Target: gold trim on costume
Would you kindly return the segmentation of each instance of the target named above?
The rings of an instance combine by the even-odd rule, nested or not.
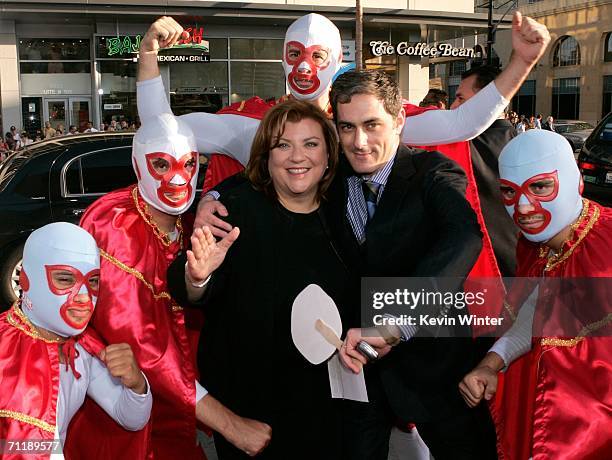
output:
[[[588,336],[593,332],[603,327],[612,322],[612,313],[610,313],[602,319],[596,322],[589,324],[582,328],[582,329],[576,337],[572,339],[546,338],[541,338],[541,345],[558,346],[562,346],[569,347],[574,346]]]
[[[598,207],[594,207],[593,214],[573,245],[564,253],[562,249],[559,253],[549,255],[544,271],[546,272],[551,270],[568,259],[590,231],[599,218],[600,210]],[[590,201],[586,199],[583,199],[583,208],[579,217],[571,227],[571,234],[567,241],[563,243],[562,247],[574,238],[574,234],[577,228],[582,224],[588,213],[590,206]],[[541,258],[546,256],[551,251],[545,245],[541,245],[539,255]]]
[[[505,301],[504,300],[503,305],[504,309],[507,311],[512,321],[515,322],[517,317],[517,316],[510,304],[509,304]]]
[[[236,110],[240,112],[243,111],[246,103],[246,100],[243,100],[240,105],[238,109]]]
[[[19,298],[13,305],[11,310],[8,313],[6,318],[8,323],[28,336],[37,340],[40,340],[46,343],[53,344],[63,342],[63,339],[58,338],[54,339],[47,339],[40,334],[21,310],[19,307],[20,303]],[[16,321],[12,316],[13,312],[21,322]]]
[[[141,272],[135,269],[128,266],[114,257],[107,253],[107,252],[100,248],[100,255],[114,265],[125,272],[133,276],[139,280],[152,292],[155,299],[157,300],[161,298],[171,299],[170,294],[164,291],[158,294],[155,291],[154,286],[145,279]]]
[[[154,234],[164,246],[169,247],[173,242],[169,237],[167,233],[161,231],[148,211],[148,207],[146,203],[144,203],[144,209],[141,208],[138,198],[138,188],[136,185],[132,190],[132,195],[136,209],[147,225],[149,225],[152,229]],[[176,220],[176,227],[178,231],[178,235],[177,239],[182,250],[182,235],[183,231],[181,219],[179,215]]]
[[[17,420],[21,422],[27,423],[42,429],[49,432],[54,433],[55,431],[55,425],[52,425],[40,419],[18,412],[4,409],[0,409],[0,417],[10,418]]]

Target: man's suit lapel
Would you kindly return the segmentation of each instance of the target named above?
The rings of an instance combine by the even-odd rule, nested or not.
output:
[[[360,258],[360,248],[358,243],[354,236],[351,225],[346,216],[346,207],[348,199],[348,191],[347,178],[354,173],[349,163],[343,155],[340,162],[336,177],[332,183],[328,192],[329,201],[326,207],[328,211],[326,214],[330,225],[337,232],[336,237],[343,248],[347,256],[354,262]]]
[[[396,219],[399,214],[405,196],[409,189],[410,179],[415,174],[411,151],[402,145],[398,149],[392,169],[373,218],[369,223],[366,229],[366,244],[371,238],[384,236],[391,233]]]

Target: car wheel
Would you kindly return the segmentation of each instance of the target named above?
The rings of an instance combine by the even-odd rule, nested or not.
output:
[[[5,310],[17,300],[20,294],[19,278],[22,267],[22,257],[24,245],[23,243],[15,247],[1,264],[0,269],[0,310]]]

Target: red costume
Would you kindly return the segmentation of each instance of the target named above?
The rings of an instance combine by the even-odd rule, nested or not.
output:
[[[510,365],[498,387],[497,398],[492,409],[498,432],[499,458],[505,460],[548,460],[552,459],[601,460],[609,459],[612,452],[612,390],[610,386],[612,371],[612,341],[610,337],[612,316],[609,312],[609,298],[574,305],[577,309],[586,308],[600,312],[595,316],[602,316],[586,326],[596,337],[563,337],[547,336],[534,339],[531,351]],[[558,254],[549,257],[549,249],[544,245],[528,241],[521,235],[517,249],[518,266],[517,277],[574,278],[612,277],[612,271],[612,210],[584,199],[583,211],[573,228],[573,232]],[[546,312],[545,317],[555,319],[562,314],[557,307],[560,302],[553,302]],[[542,322],[537,313],[534,320],[535,327],[545,331],[550,328]],[[547,307],[538,305],[538,312]],[[576,316],[583,317],[578,310]]]
[[[54,441],[56,428],[56,412],[60,382],[59,375],[59,342],[42,338],[16,303],[9,311],[0,315],[0,388],[0,439],[14,441]],[[88,328],[82,334],[73,338],[92,355],[97,355],[104,347],[95,333]],[[7,460],[20,458],[37,459],[48,459],[50,454],[28,455],[23,454],[6,454],[1,457]]]
[[[463,141],[449,144],[432,146],[423,146],[417,147],[430,151],[438,151],[459,164],[466,173],[468,185],[466,191],[466,198],[476,214],[482,234],[482,250],[468,277],[465,289],[478,291],[483,289],[484,285],[487,290],[487,296],[486,309],[479,307],[469,312],[479,316],[487,316],[498,317],[502,309],[502,303],[505,293],[501,278],[501,274],[495,256],[489,235],[487,231],[481,208],[476,181],[471,160],[469,141]],[[418,115],[428,110],[438,110],[434,107],[419,107],[405,102],[404,107],[407,117]],[[473,334],[476,336],[493,331],[493,327],[481,326],[472,326]],[[493,278],[493,280],[480,284],[486,278]],[[474,284],[470,286],[470,280],[473,280]]]
[[[168,293],[166,282],[166,270],[184,244],[180,218],[177,222],[179,237],[173,242],[155,225],[135,185],[105,195],[89,207],[82,219],[81,226],[90,232],[97,241],[101,254],[101,285],[97,307],[91,325],[108,343],[129,343],[137,361],[149,380],[154,399],[151,420],[146,428],[138,432],[128,432],[115,423],[102,409],[89,399],[73,419],[67,439],[66,451],[70,458],[129,459],[155,458],[160,459],[204,459],[203,449],[196,445],[195,392],[196,371],[193,345],[199,326],[191,323],[190,313],[176,304]],[[88,442],[95,447],[84,452],[78,450],[78,446]],[[192,327],[193,333],[186,329]]]

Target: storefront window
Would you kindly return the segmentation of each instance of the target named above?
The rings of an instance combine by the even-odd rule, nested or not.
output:
[[[280,60],[283,54],[283,40],[275,39],[230,39],[231,53],[231,59],[250,59],[273,60]]]
[[[20,62],[20,70],[22,74],[38,74],[75,73],[85,73],[89,74],[91,66],[90,62],[71,62],[52,61],[48,62]]]
[[[222,59],[227,59],[228,55],[228,40],[225,38],[204,38],[209,42],[210,56],[211,60]]]
[[[99,93],[101,94],[102,122],[108,124],[113,120],[120,122],[124,120],[130,124],[136,121],[137,114],[136,97],[136,83],[137,63],[131,61],[119,60],[98,61],[98,67],[101,77],[101,86]]]
[[[285,77],[281,62],[231,62],[232,93],[231,98],[232,103],[241,101],[257,95],[264,100],[273,99],[277,99],[286,93]]]
[[[448,64],[450,64],[449,76],[461,76],[463,72],[467,71],[466,70],[466,66],[467,62],[465,61],[452,61]]]
[[[173,63],[170,67],[170,89],[171,107],[176,116],[194,112],[202,112],[215,113],[229,103],[228,86],[228,74],[226,62],[195,63]]]
[[[56,38],[52,39],[26,38],[19,39],[19,57],[20,61],[29,60],[50,60],[54,61],[65,60],[90,60],[90,41],[87,39],[61,39]]]
[[[365,69],[370,70],[383,70],[397,80],[398,60],[395,54],[389,55],[377,56],[373,55],[372,50],[369,44],[372,41],[389,41],[390,37],[390,32],[388,28],[380,28],[372,26],[365,29],[362,49],[362,53]]]
[[[20,86],[22,96],[22,124],[33,137],[36,132],[41,130],[46,121],[59,132],[66,132],[71,124],[80,127],[84,126],[90,117],[91,91],[92,86],[90,52],[90,40],[85,38],[72,38],[68,39],[58,38],[49,39],[35,38],[19,38],[19,54]]]

